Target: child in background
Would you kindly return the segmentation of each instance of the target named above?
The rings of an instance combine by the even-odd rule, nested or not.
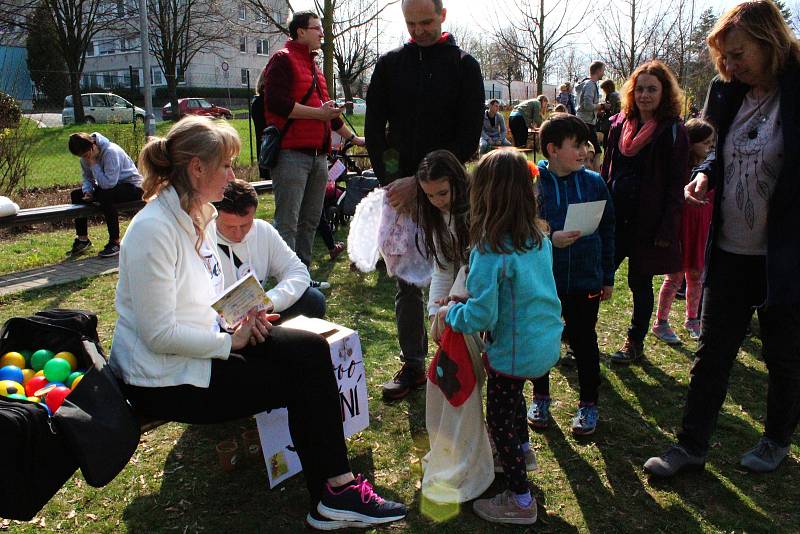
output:
[[[545,233],[546,225],[537,216],[536,198],[530,170],[524,156],[516,151],[495,151],[482,158],[476,167],[470,190],[470,242],[474,245],[470,255],[467,283],[468,299],[451,305],[446,313],[446,322],[455,331],[465,333],[488,332],[486,355],[487,376],[487,424],[508,482],[508,489],[492,498],[475,500],[472,507],[478,516],[490,522],[517,524],[534,524],[537,517],[536,503],[531,494],[526,472],[525,453],[530,447],[525,416],[526,406],[523,392],[525,381],[544,375],[558,360],[562,328],[561,311],[552,272],[552,246]]]
[[[585,149],[584,167],[589,170],[594,172],[598,172],[598,169],[594,167],[595,161],[596,150],[594,146],[591,142],[587,140],[583,145],[584,151]]]
[[[654,335],[669,344],[680,344],[680,340],[669,324],[669,314],[677,292],[681,287],[685,274],[686,284],[686,317],[684,325],[691,339],[699,339],[701,331],[699,309],[702,290],[701,276],[705,266],[705,251],[713,210],[713,190],[706,195],[709,201],[700,208],[684,203],[681,233],[684,271],[666,275],[659,293],[657,314],[652,329]],[[690,171],[704,160],[713,147],[715,134],[714,128],[707,122],[701,119],[690,119],[686,124],[690,144],[689,157],[689,167]]]
[[[567,336],[575,357],[578,373],[580,400],[571,428],[574,435],[588,435],[595,431],[598,419],[598,391],[600,383],[600,356],[595,329],[601,301],[611,299],[614,282],[614,214],[612,202],[606,185],[598,173],[586,169],[583,164],[589,132],[583,120],[568,114],[558,114],[543,124],[541,130],[542,149],[548,160],[539,163],[538,189],[541,215],[550,227],[553,246],[553,270]],[[563,231],[569,204],[606,200],[603,215],[598,228],[593,234],[581,236],[579,231]],[[529,423],[535,428],[546,428],[550,422],[550,386],[548,373],[533,381],[534,397],[528,416]]]
[[[448,150],[437,150],[430,153],[422,160],[416,174],[417,192],[418,224],[424,236],[420,247],[421,252],[434,259],[434,271],[431,281],[427,308],[431,326],[441,305],[446,304],[450,291],[460,267],[468,263],[469,239],[468,210],[469,206],[467,174],[463,164]]]

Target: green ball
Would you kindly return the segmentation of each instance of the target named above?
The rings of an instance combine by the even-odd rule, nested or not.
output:
[[[80,371],[77,371],[73,372],[67,377],[66,382],[67,387],[72,387],[72,384],[75,379],[80,376],[83,376],[84,373]]]
[[[17,351],[24,356],[26,363],[26,367],[30,367],[33,351],[32,351],[28,349],[24,349],[24,350]]]
[[[35,371],[39,371],[43,369],[46,363],[54,357],[54,353],[52,351],[45,349],[40,349],[33,353],[31,357],[31,366]]]
[[[64,382],[71,373],[71,366],[67,360],[60,358],[53,358],[46,362],[44,366],[44,374],[46,379],[50,382]]]
[[[19,394],[11,394],[13,395],[9,395],[8,398],[23,400],[27,400],[27,398],[25,395]]]

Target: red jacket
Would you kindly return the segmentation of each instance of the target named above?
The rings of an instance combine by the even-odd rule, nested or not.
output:
[[[267,124],[283,128],[295,104],[301,101],[312,85],[312,68],[317,80],[317,87],[303,104],[312,107],[321,107],[324,102],[329,100],[325,78],[319,70],[314,59],[317,53],[309,51],[308,47],[289,39],[283,49],[277,51],[266,66],[264,76],[264,116]],[[281,149],[306,149],[329,150],[331,128],[338,130],[343,124],[341,120],[323,121],[312,119],[294,119],[281,141]]]

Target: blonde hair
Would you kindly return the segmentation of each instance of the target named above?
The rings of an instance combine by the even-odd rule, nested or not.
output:
[[[225,158],[238,156],[241,144],[238,134],[234,128],[224,121],[214,121],[207,117],[189,116],[174,124],[164,138],[152,136],[139,154],[138,167],[143,179],[143,198],[149,201],[156,197],[164,187],[172,186],[177,191],[181,207],[188,213],[201,204],[189,174],[189,166],[194,157],[209,165],[219,165]],[[201,233],[205,228],[200,228]]]
[[[733,28],[741,30],[762,47],[768,60],[767,71],[774,79],[791,58],[800,63],[800,44],[776,5],[772,0],[755,0],[741,3],[730,9],[721,16],[706,39],[711,57],[721,78],[725,81],[730,81],[732,77],[728,72],[722,50],[722,42]]]

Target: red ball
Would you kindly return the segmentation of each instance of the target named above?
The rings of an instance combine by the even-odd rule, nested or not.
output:
[[[35,392],[39,390],[45,386],[49,381],[43,376],[34,376],[25,385],[25,391],[28,396],[34,396]]]
[[[52,413],[56,412],[62,404],[64,400],[71,391],[68,387],[63,386],[59,386],[48,392],[46,396],[45,401],[47,405],[50,409]]]

